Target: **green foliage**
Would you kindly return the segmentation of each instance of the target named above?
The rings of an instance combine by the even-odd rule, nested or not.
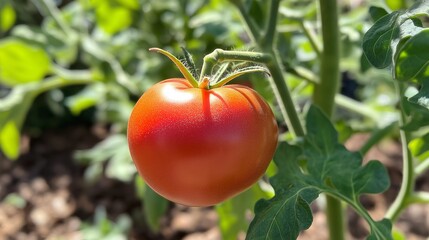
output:
[[[416,130],[427,125],[429,118],[429,93],[428,89],[429,81],[429,72],[428,67],[429,63],[429,59],[427,51],[429,47],[429,33],[428,29],[423,27],[421,18],[429,16],[429,1],[425,0],[415,4],[414,6],[407,10],[393,12],[380,18],[365,35],[363,41],[363,49],[368,59],[375,67],[382,68],[393,65],[395,81],[412,83],[416,82],[420,84],[420,90],[414,95],[401,100],[404,111],[409,117],[402,128],[408,131]]]
[[[136,172],[136,169],[132,161],[128,148],[128,144],[126,136],[122,134],[116,134],[108,137],[94,147],[88,150],[84,150],[76,151],[75,158],[82,163],[91,164],[84,175],[89,182],[97,180],[101,173],[103,163],[109,160],[106,169],[106,176],[123,181],[129,182],[133,179]]]
[[[135,185],[139,198],[143,201],[144,205],[143,207],[144,217],[148,225],[153,232],[158,232],[160,229],[160,222],[162,217],[164,217],[169,205],[169,201],[164,198],[151,189],[150,187],[146,185],[141,177],[137,175],[135,179]]]
[[[104,208],[99,206],[96,209],[93,223],[89,223],[87,222],[82,224],[80,230],[83,239],[96,239],[119,240],[123,240],[127,239],[127,233],[131,226],[131,219],[126,215],[120,215],[115,222],[112,221],[107,218],[106,212]]]
[[[274,160],[279,169],[278,173],[270,180],[276,192],[275,197],[270,200],[262,200],[257,203],[255,209],[256,215],[249,229],[247,239],[295,239],[301,230],[307,229],[311,225],[312,215],[309,204],[316,199],[321,192],[331,195],[343,200],[355,209],[368,223],[371,229],[369,239],[391,239],[391,224],[389,220],[376,221],[371,218],[359,202],[359,197],[363,194],[373,194],[385,191],[389,185],[389,180],[386,169],[379,161],[371,161],[362,167],[362,156],[358,153],[353,153],[346,150],[344,146],[338,143],[336,131],[328,119],[315,107],[310,107],[306,119],[306,125],[307,135],[304,142],[294,146],[282,142],[276,152]]]
[[[261,182],[261,185],[259,183],[255,184],[249,189],[235,197],[224,202],[216,206],[216,210],[218,214],[221,221],[219,222],[222,235],[222,239],[227,240],[235,240],[240,233],[246,232],[250,223],[250,220],[248,220],[253,213],[253,208],[255,204],[258,200],[262,198],[266,199],[272,197],[273,194],[262,188],[261,186],[266,183]]]
[[[8,31],[14,24],[16,19],[16,14],[11,4],[7,1],[4,2],[6,3],[0,3],[0,33]]]
[[[0,41],[0,83],[2,83],[11,86],[37,81],[41,81],[45,75],[49,72],[51,66],[49,57],[42,49],[29,45],[17,40],[8,39]]]

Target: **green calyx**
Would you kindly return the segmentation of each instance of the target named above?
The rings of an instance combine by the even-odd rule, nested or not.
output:
[[[211,89],[221,87],[239,76],[249,73],[262,72],[270,75],[269,71],[264,67],[254,63],[267,63],[271,60],[271,56],[261,53],[250,52],[242,51],[226,51],[221,49],[217,49],[211,53],[205,56],[201,72],[199,75],[198,73],[190,53],[186,49],[182,48],[184,54],[184,58],[183,62],[167,51],[159,48],[150,48],[149,51],[154,51],[162,54],[168,57],[178,68],[184,77],[194,88]],[[240,65],[236,63],[240,61]]]

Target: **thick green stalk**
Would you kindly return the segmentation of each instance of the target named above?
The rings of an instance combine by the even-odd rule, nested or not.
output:
[[[408,147],[409,140],[410,138],[409,133],[403,130],[400,130],[400,135],[402,147],[403,157],[403,173],[401,187],[399,192],[395,200],[386,213],[385,217],[394,221],[395,221],[402,211],[409,203],[409,197],[413,196],[414,188],[414,165],[411,153]],[[401,99],[404,94],[404,84],[396,81],[396,86],[398,98]],[[404,125],[406,116],[403,110],[403,105],[400,99],[400,105],[401,107],[399,123],[401,127]]]
[[[320,62],[320,82],[315,87],[313,98],[314,103],[322,109],[328,116],[332,116],[334,108],[334,102],[335,96],[339,89],[340,79],[339,65],[340,51],[339,47],[340,43],[339,34],[337,0],[320,0],[320,7],[322,26],[323,49],[321,53]]]
[[[322,30],[323,48],[320,57],[320,82],[315,87],[313,98],[314,104],[321,108],[330,118],[334,110],[336,93],[338,92],[340,80],[339,63],[340,53],[339,44],[340,46],[338,19],[338,11],[337,0],[319,0]],[[331,196],[326,196],[327,202],[327,207],[326,211],[330,235],[330,240],[343,240],[345,235],[344,213],[341,201]]]

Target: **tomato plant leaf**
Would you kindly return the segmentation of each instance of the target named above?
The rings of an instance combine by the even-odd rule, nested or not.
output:
[[[418,17],[429,14],[429,1],[425,0],[416,4],[406,11],[395,11],[378,19],[370,29],[365,34],[363,38],[363,50],[366,56],[372,65],[378,68],[385,68],[395,62],[394,56],[397,56],[396,52],[401,49],[402,45],[411,37],[423,30],[421,22]]]
[[[369,11],[369,13],[371,17],[374,22],[378,20],[384,16],[388,14],[388,13],[384,8],[376,6],[370,6]]]
[[[269,200],[260,200],[255,207],[255,218],[249,228],[247,239],[296,239],[300,231],[307,229],[311,225],[312,215],[309,204],[317,198],[320,192],[324,192],[346,202],[358,212],[368,223],[371,229],[368,239],[393,239],[390,233],[391,225],[388,220],[374,221],[359,202],[360,195],[365,194],[381,193],[389,187],[389,180],[386,169],[380,162],[373,160],[362,167],[362,156],[358,153],[350,152],[342,145],[338,143],[337,133],[327,117],[317,108],[312,105],[307,114],[306,121],[307,134],[304,141],[292,146],[284,142],[280,144],[274,157],[275,162],[278,168],[278,174],[270,179],[276,193],[275,197]]]
[[[0,83],[12,86],[25,83],[41,81],[43,78],[50,70],[51,65],[49,57],[44,50],[27,44],[21,41],[10,39],[5,39],[0,42]]]
[[[408,145],[409,148],[414,157],[415,157],[420,161],[422,161],[429,158],[429,133],[426,133],[426,134],[418,138],[413,139]]]
[[[370,235],[368,236],[367,240],[375,240],[392,239],[392,223],[387,219],[383,219],[383,220],[372,223],[374,225],[371,225],[371,229],[376,229],[376,231],[371,231]],[[386,238],[386,236],[389,236],[389,238]]]
[[[402,104],[404,112],[408,117],[403,127],[402,128],[407,131],[412,131],[420,129],[421,127],[425,127],[429,121],[429,82],[425,82],[420,89],[417,94],[409,98],[403,97]]]
[[[301,172],[297,161],[293,161],[298,159],[301,154],[301,150],[297,147],[289,145],[283,142],[279,145],[274,157],[274,159],[279,169],[278,174],[270,179],[277,194],[270,200],[262,200],[258,201],[255,207],[255,217],[250,226],[246,238],[251,240],[266,239],[296,239],[300,231],[308,228],[312,222],[312,216],[309,204],[317,198],[319,191],[317,188],[307,185],[305,182],[301,181],[304,177],[303,173]],[[284,161],[287,157],[288,161]]]
[[[363,49],[366,56],[369,61],[373,65],[378,68],[384,68],[390,65],[392,61],[392,50],[390,46],[393,39],[398,33],[398,29],[396,25],[399,16],[399,12],[393,12],[392,14],[386,15],[378,20],[366,33],[363,38]]]
[[[148,223],[148,224],[152,231],[156,232],[159,230],[160,226],[160,221],[161,219],[165,214],[167,210],[169,203],[169,201],[164,198],[151,189],[150,187],[146,186],[145,191],[143,197],[144,208],[143,209],[145,218]]]
[[[19,130],[14,121],[9,121],[1,128],[0,129],[0,148],[7,158],[12,159],[16,159],[19,155],[20,138],[20,134]]]
[[[260,184],[256,183],[250,188],[244,192],[216,206],[216,210],[219,216],[220,221],[219,223],[222,236],[222,239],[229,240],[233,240],[237,239],[240,232],[245,232],[249,225],[250,221],[246,221],[249,211],[253,211],[253,207],[257,201],[262,198],[269,198],[274,195],[268,192],[261,188]]]
[[[428,67],[429,63],[429,28],[421,31],[412,37],[404,43],[397,56],[395,66],[395,71],[396,79],[402,81],[410,81],[415,79],[418,81],[423,78],[427,78],[429,75]]]

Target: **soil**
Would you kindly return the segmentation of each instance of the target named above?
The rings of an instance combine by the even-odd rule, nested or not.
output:
[[[110,219],[115,220],[122,212],[132,216],[143,207],[136,194],[132,185],[106,178],[102,178],[92,185],[85,182],[83,177],[85,166],[80,165],[73,160],[73,152],[78,149],[89,149],[108,134],[104,127],[73,126],[60,130],[45,131],[41,136],[30,138],[24,134],[22,139],[21,156],[17,161],[10,161],[0,155],[0,239],[22,240],[53,239],[83,239],[80,231],[82,223],[93,221],[96,206],[104,206]],[[212,208],[192,208],[171,204],[168,212],[162,221],[160,232],[156,234],[150,232],[144,222],[134,220],[128,239],[145,240],[174,240],[178,239],[193,240],[215,240],[222,239],[217,225],[218,217]],[[364,196],[361,201],[375,219],[381,219],[399,190],[401,179],[401,146],[395,141],[385,141],[375,147],[365,156],[365,160],[378,159],[386,165],[391,179],[391,187],[385,194]],[[429,205],[413,205],[401,215],[396,227],[406,234],[406,240],[425,239],[429,237]],[[328,239],[325,214],[321,211],[324,198],[320,198],[313,205],[314,219],[311,227],[300,235],[299,240]],[[364,239],[368,231],[367,225],[349,208],[347,212],[349,234],[348,239]],[[354,135],[346,145],[350,150],[357,150],[367,135]],[[23,205],[11,204],[2,200],[12,193],[18,195],[26,201]],[[429,174],[418,178],[416,189],[429,191]]]

